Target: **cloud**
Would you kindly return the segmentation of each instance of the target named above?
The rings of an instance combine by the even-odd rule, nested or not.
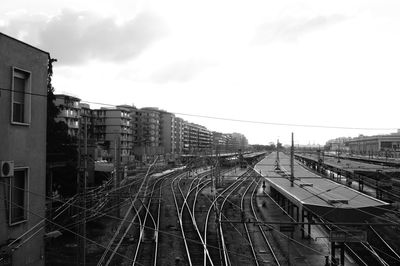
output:
[[[271,22],[260,25],[257,30],[255,35],[254,42],[258,44],[267,44],[277,40],[286,41],[296,41],[300,37],[308,33],[328,26],[334,24],[344,21],[347,17],[340,15],[333,15],[329,16],[318,16],[311,18],[286,18],[276,22]]]
[[[192,79],[201,72],[207,68],[214,66],[215,64],[207,62],[200,60],[190,59],[186,59],[188,60],[178,61],[173,63],[159,69],[150,76],[151,80],[159,83],[178,82],[186,82]]]
[[[41,15],[36,15],[28,14],[25,12],[17,12],[11,15],[15,16],[9,20],[5,15],[3,22],[0,26],[0,31],[22,41],[28,42],[30,44],[37,46],[39,45],[39,35],[40,29],[44,28],[46,24],[46,18]]]
[[[34,24],[30,24],[30,17],[26,18],[16,18],[11,21],[7,25],[0,29],[24,40],[41,48],[49,52],[54,57],[58,59],[59,64],[69,65],[78,64],[91,59],[106,61],[117,62],[131,59],[137,56],[155,42],[163,37],[167,34],[167,30],[162,21],[157,17],[150,13],[141,13],[132,19],[121,24],[117,24],[115,19],[102,17],[89,12],[64,9],[60,14],[54,17],[49,20],[44,17],[39,18],[35,17]]]

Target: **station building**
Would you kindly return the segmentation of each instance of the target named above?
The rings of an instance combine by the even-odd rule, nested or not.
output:
[[[399,132],[388,135],[364,136],[357,137],[347,141],[348,146],[351,153],[358,154],[377,154],[383,152],[400,152],[400,129]]]

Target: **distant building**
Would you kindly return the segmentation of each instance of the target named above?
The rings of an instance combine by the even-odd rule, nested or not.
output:
[[[348,141],[352,139],[349,137],[340,137],[338,138],[332,139],[327,141],[324,148],[328,151],[343,151],[347,152],[349,150],[348,145]]]
[[[46,156],[47,70],[49,54],[32,46],[0,33],[0,153],[0,187],[0,222],[0,260],[2,265],[44,265],[44,228],[46,184]]]
[[[79,128],[80,108],[81,110],[80,101],[82,100],[76,97],[64,94],[55,94],[55,105],[61,110],[57,117],[55,121],[64,121],[68,128],[68,135],[74,137],[78,137]]]
[[[389,135],[362,136],[352,139],[347,141],[348,146],[351,153],[366,155],[371,154],[376,154],[384,152],[400,152],[400,132],[396,132],[398,133],[393,133]]]
[[[183,126],[183,152],[191,154],[194,153],[211,153],[212,134],[207,128],[201,125],[196,124],[187,122],[185,122]]]
[[[94,165],[96,145],[94,137],[94,133],[93,112],[88,104],[81,103],[81,99],[75,96],[67,94],[55,94],[55,99],[54,104],[59,108],[60,112],[55,119],[56,122],[64,122],[67,127],[67,134],[72,137],[72,143],[67,145],[73,145],[79,152],[79,154],[83,155],[85,151],[84,143],[86,137],[88,157],[92,159],[87,160],[88,180],[87,179],[88,184],[92,184],[94,176]],[[71,158],[66,158],[65,162],[58,161],[53,163],[49,168],[56,168],[52,165],[65,165]],[[52,154],[48,154],[48,159],[53,160],[58,158]],[[56,171],[65,171],[64,166],[59,166]],[[84,156],[80,156],[81,160],[82,166]]]
[[[218,150],[218,152],[223,153],[225,153],[227,149],[227,142],[228,138],[227,134],[226,134],[219,132],[213,131],[212,134],[212,141],[213,151]]]
[[[83,103],[79,103],[80,109],[79,108],[80,124],[79,122],[81,132],[87,132],[87,139],[90,140],[94,140],[94,122],[93,111],[88,104]]]
[[[85,123],[87,123],[88,141],[94,140],[96,146],[94,160],[105,159],[114,163],[116,150],[115,142],[118,135],[121,141],[121,162],[125,163],[154,161],[157,156],[159,163],[178,159],[181,154],[210,153],[218,146],[219,152],[236,152],[240,149],[245,150],[248,146],[247,138],[242,134],[238,133],[224,134],[219,132],[221,140],[216,140],[217,136],[203,126],[183,120],[174,114],[155,107],[146,107],[138,109],[133,105],[119,105],[115,108],[104,108],[93,110],[86,104],[81,103],[79,98],[64,94],[57,94],[55,104],[61,108],[61,112],[56,121],[64,121],[68,127],[69,136],[81,136],[82,143],[82,133],[85,129]]]
[[[174,129],[174,133],[175,137],[174,136],[175,142],[175,154],[179,155],[183,153],[184,141],[183,142],[184,125],[185,121],[181,118],[177,117],[175,117]]]
[[[166,160],[174,160],[179,152],[180,141],[181,137],[179,135],[179,122],[173,113],[171,113],[164,111],[160,111],[160,135],[161,145],[163,146],[166,157]]]
[[[164,148],[161,144],[161,130],[160,126],[161,122],[160,111],[158,108],[150,107],[146,107],[138,110],[138,141],[134,147],[134,151],[135,155],[140,159],[138,160],[145,162],[154,160],[156,156],[161,157],[164,153]],[[160,162],[161,158],[158,159]]]
[[[248,147],[248,141],[246,137],[243,134],[239,133],[233,133],[227,135],[227,151],[230,152],[237,152],[239,149],[243,151],[247,149]]]
[[[94,135],[97,143],[103,143],[103,147],[107,150],[107,154],[102,154],[111,162],[115,162],[116,160],[118,148],[120,149],[119,155],[123,164],[133,160],[132,150],[133,148],[133,143],[131,123],[130,110],[127,108],[120,106],[114,109],[103,108],[99,109],[95,109],[92,111],[94,128]]]

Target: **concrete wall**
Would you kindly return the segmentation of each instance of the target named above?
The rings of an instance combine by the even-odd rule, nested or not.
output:
[[[31,120],[30,125],[17,125],[11,124],[11,92],[1,90],[0,99],[0,160],[15,160],[15,166],[29,167],[28,186],[28,221],[9,227],[7,207],[5,201],[5,188],[4,183],[9,181],[4,178],[0,178],[0,245],[5,244],[8,240],[17,238],[39,222],[45,217],[46,137],[46,97],[31,95]],[[11,90],[12,74],[12,66],[31,72],[31,93],[46,95],[46,87],[48,54],[2,34],[0,34],[0,89]],[[37,234],[12,254],[12,265],[44,265],[44,252],[43,229]]]

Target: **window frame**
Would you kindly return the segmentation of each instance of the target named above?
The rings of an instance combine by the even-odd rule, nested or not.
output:
[[[16,171],[21,171],[21,170],[25,173],[24,188],[24,215],[23,219],[13,222],[12,219],[12,188],[11,184],[12,180],[15,177],[10,177],[8,183],[8,199],[7,197],[8,203],[8,220],[9,226],[14,226],[27,222],[29,218],[29,195],[28,191],[29,187],[29,177],[30,171],[29,167],[24,166],[26,167],[14,167],[14,175]]]
[[[12,67],[11,84],[11,114],[10,118],[11,120],[11,124],[16,125],[18,125],[29,126],[31,122],[31,104],[32,82],[32,73],[29,71],[16,67]],[[14,91],[15,93],[14,86],[14,78],[16,77],[20,77],[18,72],[21,72],[27,76],[24,90],[25,94],[24,101],[23,122],[15,121],[14,120]]]

